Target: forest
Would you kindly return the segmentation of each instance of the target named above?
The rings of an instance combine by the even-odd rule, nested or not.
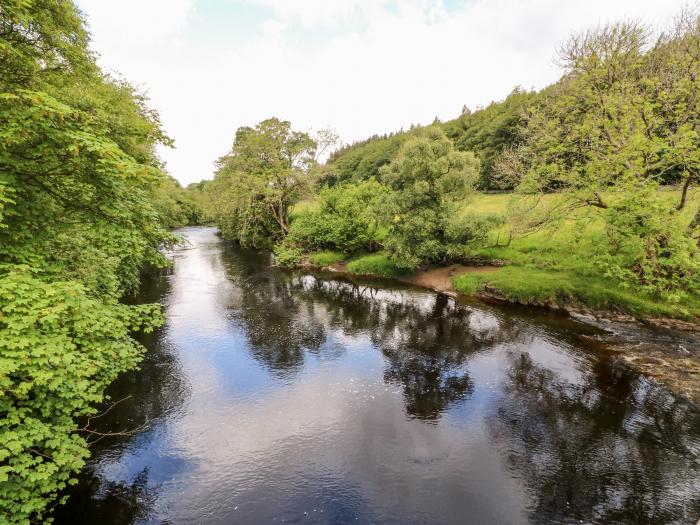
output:
[[[237,131],[231,151],[219,159],[215,178],[191,188],[207,220],[216,223],[223,235],[244,245],[274,247],[279,265],[315,264],[319,267],[346,260],[349,272],[390,277],[451,263],[491,263],[498,267],[491,272],[458,276],[453,284],[458,291],[472,294],[486,291],[508,301],[551,306],[579,306],[643,316],[695,317],[700,311],[700,211],[696,196],[700,165],[698,95],[700,91],[700,19],[697,12],[686,10],[667,28],[651,28],[639,22],[626,21],[595,27],[570,37],[556,53],[563,73],[559,81],[537,92],[516,88],[503,100],[472,111],[465,106],[457,118],[369,139],[334,150],[326,162],[319,162],[320,153],[333,148],[337,140],[328,130],[316,136],[294,130],[289,122],[273,118]]]
[[[651,28],[632,20],[603,25],[572,36],[558,51],[561,80],[537,92],[516,87],[505,99],[471,110],[465,106],[454,120],[422,125],[341,147],[333,131],[299,132],[288,121],[273,117],[237,130],[230,151],[217,160],[215,177],[184,188],[166,172],[155,148],[173,145],[143,91],[97,67],[82,14],[70,0],[0,2],[0,513],[18,524],[37,520],[59,502],[90,454],[90,445],[103,437],[90,424],[105,401],[105,388],[121,373],[137,366],[144,352],[134,333],[152,331],[164,322],[159,305],[129,305],[143,275],[169,266],[164,251],[180,241],[174,230],[184,225],[215,224],[224,238],[240,245],[274,250],[276,265],[292,268],[306,263],[321,267],[344,261],[350,273],[393,277],[451,263],[491,265],[493,270],[456,276],[454,289],[465,294],[490,293],[519,304],[583,307],[649,317],[658,316],[697,320],[700,308],[700,16],[691,9],[678,14],[671,28]]]

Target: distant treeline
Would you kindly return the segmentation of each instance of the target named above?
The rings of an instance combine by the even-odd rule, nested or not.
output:
[[[517,87],[502,101],[492,103],[484,108],[478,108],[472,112],[465,105],[460,116],[455,119],[442,123],[436,120],[432,125],[442,129],[458,151],[470,151],[475,153],[481,162],[477,188],[484,190],[513,190],[514,181],[505,180],[494,173],[494,165],[504,150],[514,146],[517,141],[520,127],[525,123],[525,109],[537,104],[537,98],[543,94],[532,91],[527,91]],[[338,149],[331,156],[324,171],[323,181],[331,185],[339,182],[367,180],[372,177],[379,177],[379,169],[393,160],[403,143],[417,132],[422,127],[413,125],[409,130],[381,136],[376,135],[369,138]]]

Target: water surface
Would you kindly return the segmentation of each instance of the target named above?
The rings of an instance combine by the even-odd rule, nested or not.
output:
[[[183,229],[191,245],[175,252],[173,273],[148,282],[139,300],[162,302],[168,317],[165,327],[143,340],[149,350],[140,371],[125,374],[109,389],[113,400],[123,400],[97,421],[97,430],[138,432],[100,441],[67,505],[57,512],[57,523],[398,523],[521,524],[532,523],[694,523],[700,516],[700,413],[697,408],[647,380],[619,366],[579,336],[593,330],[575,322],[544,315],[461,302],[434,293],[385,283],[355,282],[273,269],[268,254],[235,248],[221,241],[212,228]]]

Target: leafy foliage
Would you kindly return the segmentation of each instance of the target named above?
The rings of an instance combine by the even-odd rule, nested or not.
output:
[[[274,246],[275,263],[279,266],[285,268],[293,268],[299,263],[303,255],[303,251],[299,248],[282,243]]]
[[[200,202],[196,200],[196,193],[192,190],[182,188],[176,180],[169,176],[162,178],[158,186],[153,190],[151,201],[163,224],[168,228],[177,228],[189,225],[194,225],[201,224],[204,219]]]
[[[469,194],[478,175],[479,161],[473,154],[455,151],[452,143],[438,127],[427,128],[418,136],[406,142],[395,160],[383,170],[383,179],[392,191],[387,195],[385,211],[390,223],[385,245],[396,258],[416,266],[424,262],[445,260],[455,255],[454,250],[459,250],[450,234],[453,230],[449,226],[450,218],[456,215],[457,208]]]
[[[351,182],[355,183],[373,178],[378,179],[381,167],[390,163],[395,157],[401,146],[409,137],[409,133],[401,132],[385,136],[373,136],[368,139],[337,150],[331,155],[327,164],[322,169],[322,181],[329,186],[345,182]]]
[[[41,515],[48,496],[52,496],[72,481],[71,477],[90,454],[85,436],[76,433],[76,418],[95,413],[94,406],[103,400],[103,390],[120,372],[137,364],[144,349],[130,337],[130,331],[140,329],[150,330],[162,320],[156,305],[130,307],[92,297],[84,287],[74,281],[47,282],[28,267],[14,266],[3,269],[0,280],[0,412],[0,508],[9,521],[22,521],[28,517]]]
[[[568,198],[545,219],[550,223],[569,218],[579,208],[597,209],[607,225],[608,240],[600,246],[600,256],[608,273],[629,282],[636,282],[666,296],[680,299],[689,291],[697,289],[699,252],[693,227],[683,226],[680,213],[686,204],[689,187],[700,175],[700,113],[697,98],[700,87],[700,16],[687,11],[680,16],[673,31],[664,35],[650,48],[648,30],[639,24],[628,22],[601,27],[573,37],[562,49],[561,55],[567,74],[541,98],[541,104],[528,112],[519,145],[501,168],[518,174],[520,191],[526,193],[563,192]],[[680,202],[674,205],[658,197],[658,184],[681,181],[683,186]],[[625,195],[619,203],[605,197],[608,193]]]
[[[231,153],[218,160],[218,169],[214,181],[206,186],[210,201],[209,214],[219,226],[224,236],[237,240],[243,244],[257,245],[265,243],[269,239],[279,239],[288,233],[289,227],[289,211],[291,206],[311,190],[313,183],[311,170],[316,164],[316,156],[319,148],[323,149],[326,145],[313,139],[309,134],[292,130],[290,122],[272,118],[263,121],[253,128],[245,127],[238,128]],[[323,135],[322,140],[335,140],[331,135]]]
[[[494,165],[504,151],[513,146],[518,138],[518,130],[522,123],[526,108],[536,101],[538,93],[525,91],[521,88],[515,88],[508,97],[502,101],[492,103],[486,107],[473,112],[466,110],[458,119],[445,123],[444,130],[448,137],[453,140],[457,149],[461,151],[473,151],[480,160],[480,178],[478,182],[478,187],[486,190],[492,189],[509,190],[514,188],[514,181],[501,177],[499,173],[494,172]]]
[[[318,208],[300,215],[292,223],[286,242],[299,246],[306,250],[330,249],[351,252],[376,248],[376,240],[378,233],[378,206],[387,189],[373,178],[356,184],[345,183],[322,189],[318,198]]]
[[[88,39],[78,8],[69,0],[25,0],[0,4],[0,386],[0,521],[14,523],[42,520],[45,507],[63,489],[88,455],[89,427],[78,429],[77,418],[93,414],[107,384],[123,371],[136,366],[143,348],[130,337],[132,330],[149,330],[162,321],[156,306],[124,306],[118,299],[137,288],[142,267],[168,264],[159,249],[177,240],[166,228],[173,225],[170,203],[156,197],[169,182],[154,151],[157,144],[171,143],[161,129],[157,113],[147,108],[147,99],[124,81],[116,81],[102,74],[87,49]]]

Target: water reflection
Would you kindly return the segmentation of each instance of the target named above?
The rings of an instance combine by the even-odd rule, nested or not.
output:
[[[700,513],[700,439],[700,416],[695,408],[636,375],[605,362],[593,367],[583,384],[574,385],[562,380],[549,370],[537,365],[527,353],[509,353],[510,367],[496,411],[488,421],[493,437],[504,447],[508,463],[525,482],[532,496],[530,509],[531,523],[561,523],[573,519],[598,523],[692,523]]]
[[[281,376],[303,368],[305,355],[318,353],[327,340],[327,329],[341,330],[346,336],[367,336],[386,358],[385,382],[402,385],[407,414],[421,419],[434,420],[452,403],[464,399],[473,389],[466,364],[470,355],[501,342],[514,340],[523,329],[523,323],[502,321],[494,316],[468,308],[443,295],[384,290],[380,288],[341,280],[326,280],[316,277],[279,274],[274,280],[260,270],[260,266],[241,277],[242,264],[232,265],[236,273],[231,279],[238,279],[242,292],[231,314],[232,319],[242,322],[251,345],[251,354]]]
[[[192,247],[178,252],[173,275],[156,281],[143,299],[163,301],[167,309],[168,325],[145,341],[150,350],[141,371],[125,375],[111,389],[113,400],[132,395],[95,423],[109,431],[147,425],[139,435],[102,440],[70,501],[57,515],[58,523],[253,523],[310,521],[316,523],[621,523],[687,523],[700,514],[699,458],[700,416],[694,407],[591,352],[576,337],[581,325],[457,302],[448,297],[387,284],[285,272],[270,267],[269,255],[223,245],[211,229],[188,229]]]
[[[148,468],[146,467],[134,477],[130,483],[112,481],[103,479],[97,475],[89,468],[81,474],[79,486],[71,493],[71,502],[69,506],[59,508],[57,518],[68,523],[101,523],[106,520],[111,523],[120,524],[129,524],[138,522],[149,521],[152,517],[152,511],[157,495],[157,490],[148,484]]]

